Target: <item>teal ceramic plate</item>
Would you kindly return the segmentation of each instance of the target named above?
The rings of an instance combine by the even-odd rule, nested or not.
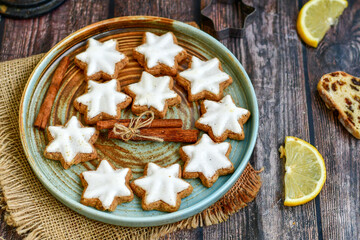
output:
[[[22,143],[29,162],[35,174],[52,195],[71,209],[92,219],[112,224],[126,226],[155,226],[174,222],[187,218],[200,212],[214,203],[224,195],[238,179],[246,166],[251,155],[256,141],[258,126],[258,107],[253,87],[247,74],[236,58],[229,50],[216,40],[202,31],[187,24],[169,19],[155,17],[135,16],[111,19],[90,25],[72,34],[53,47],[43,58],[34,70],[27,83],[22,99],[20,110],[20,128]],[[194,55],[202,59],[219,58],[225,71],[233,77],[233,84],[225,90],[225,94],[231,94],[237,105],[250,110],[251,116],[249,120],[245,125],[245,140],[241,141],[231,140],[232,148],[230,158],[235,167],[235,173],[220,178],[211,188],[204,187],[198,179],[188,180],[194,188],[193,194],[183,199],[179,210],[172,213],[167,213],[156,211],[142,211],[139,198],[135,197],[132,202],[122,204],[113,212],[105,212],[80,204],[80,198],[83,189],[79,177],[80,173],[89,169],[95,169],[100,159],[107,158],[117,167],[130,167],[134,174],[134,178],[140,177],[145,164],[150,161],[164,166],[177,162],[182,163],[178,153],[181,143],[134,142],[126,143],[107,138],[103,132],[95,144],[99,155],[99,159],[73,166],[67,170],[63,169],[59,162],[44,158],[43,154],[47,141],[44,132],[33,127],[34,120],[46,93],[53,73],[59,61],[67,54],[70,58],[70,64],[63,83],[56,97],[51,113],[50,124],[64,124],[73,114],[83,121],[83,117],[74,108],[72,104],[73,100],[85,91],[84,73],[73,64],[74,56],[84,50],[84,46],[88,37],[93,37],[102,41],[109,39],[117,39],[120,48],[129,58],[130,62],[126,68],[121,72],[120,79],[122,86],[138,81],[142,70],[138,64],[132,57],[132,49],[141,44],[142,33],[148,31],[160,34],[171,30],[176,36],[180,45],[186,49],[190,55]],[[168,111],[166,118],[181,118],[184,122],[184,129],[193,128],[195,120],[199,118],[199,107],[197,103],[187,103],[185,91],[175,84],[175,89],[182,98],[182,104]],[[131,110],[123,110],[123,119],[132,117]],[[180,70],[187,67],[186,61],[181,65]]]

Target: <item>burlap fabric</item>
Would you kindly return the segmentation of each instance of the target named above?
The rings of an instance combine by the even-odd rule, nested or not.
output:
[[[3,196],[2,203],[7,212],[6,219],[7,223],[16,227],[18,232],[28,239],[154,239],[176,230],[214,224],[225,221],[233,213],[246,206],[246,204],[254,199],[261,185],[260,176],[249,164],[241,177],[231,190],[219,201],[201,213],[180,222],[157,227],[134,228],[115,226],[91,220],[76,213],[59,202],[42,186],[33,173],[24,154],[19,136],[18,123],[18,111],[21,97],[26,81],[34,68],[43,55],[38,55],[27,58],[14,60],[0,63],[0,150],[0,184]]]

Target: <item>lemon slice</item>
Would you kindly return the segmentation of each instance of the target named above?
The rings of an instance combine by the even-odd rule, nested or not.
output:
[[[298,33],[304,42],[309,45],[316,48],[331,26],[337,22],[338,17],[342,14],[344,10],[348,5],[347,0],[311,0],[305,4],[300,11],[297,21],[297,29]]]
[[[285,148],[280,147],[281,157],[286,157],[285,170],[285,197],[284,206],[297,206],[309,202],[317,196],[325,183],[326,175],[326,170],[324,160],[320,153],[319,153],[315,147],[305,141],[295,137],[288,136],[285,140]]]

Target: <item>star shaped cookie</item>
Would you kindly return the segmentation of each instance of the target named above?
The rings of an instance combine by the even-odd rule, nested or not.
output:
[[[186,51],[181,47],[177,45],[177,40],[174,34],[171,32],[158,36],[150,32],[146,32],[143,37],[143,44],[137,47],[133,51],[133,55],[136,60],[144,67],[146,71],[154,75],[160,74],[171,75],[171,76],[176,75],[179,61],[180,62],[187,57]]]
[[[121,110],[127,107],[131,102],[132,98],[125,94],[119,91],[121,90],[120,82],[114,79],[110,81],[105,83],[98,83],[94,81],[89,80],[87,84],[87,88],[86,93],[82,95],[75,99],[74,106],[80,113],[85,114],[85,122],[88,124],[95,124],[97,121],[109,119],[120,119],[121,115]]]
[[[201,99],[208,99],[218,101],[223,97],[223,90],[227,87],[232,83],[232,79],[229,75],[222,71],[221,64],[217,58],[214,58],[207,61],[203,61],[193,55],[188,69],[182,72],[178,73],[177,78],[177,82],[182,86],[188,91],[188,97],[189,101],[195,101]]]
[[[181,100],[180,96],[173,90],[173,79],[168,76],[156,77],[144,71],[141,77],[139,82],[129,85],[124,88],[124,91],[133,98],[132,109],[131,107],[133,113],[138,115],[144,112],[149,110],[153,111],[155,116],[162,118],[165,117],[168,107],[179,104]]]
[[[124,202],[128,202],[132,201],[134,196],[132,191],[129,186],[129,181],[132,177],[131,169],[127,168],[117,169],[111,164],[106,160],[102,160],[96,170],[92,171],[86,171],[80,174],[80,178],[83,186],[84,186],[84,190],[82,194],[80,202],[85,205],[94,207],[100,210],[114,211],[118,205]]]
[[[142,208],[145,210],[156,210],[169,212],[173,212],[179,209],[181,203],[181,199],[191,194],[193,189],[191,185],[182,179],[181,178],[181,168],[179,164],[174,164],[163,168],[156,164],[152,163],[148,163],[144,170],[144,176],[141,177],[135,180],[130,184],[135,194],[141,198],[142,198]]]
[[[117,45],[117,41],[113,39],[107,41],[103,43],[92,38],[90,38],[87,43],[87,47],[85,51],[75,56],[74,63],[85,71],[86,79],[97,80],[101,78],[104,79],[114,79],[118,77],[119,71],[127,65],[128,59],[120,50]]]
[[[215,143],[207,134],[203,134],[200,140],[196,143],[192,145],[185,146],[180,148],[180,155],[182,159],[185,163],[183,172],[182,176],[185,178],[195,178],[199,177],[204,185],[207,187],[211,187],[217,180],[219,176],[229,174],[234,172],[234,168],[232,163],[229,159],[229,155],[231,151],[231,144],[227,142]]]
[[[84,127],[78,120],[74,115],[66,124],[65,126],[49,126],[47,129],[47,134],[49,142],[44,152],[45,157],[51,159],[55,160],[59,160],[65,169],[69,168],[71,165],[91,160],[97,158],[97,153],[93,145],[97,138],[99,133],[95,128],[91,127]]]
[[[216,142],[220,142],[224,141],[227,137],[237,140],[243,140],[245,136],[243,129],[243,124],[247,121],[250,116],[250,112],[243,108],[237,107],[234,102],[230,95],[226,95],[220,102],[217,102],[209,100],[204,100],[201,104],[201,111],[202,115],[195,123],[195,127],[196,127],[208,133],[211,138]]]

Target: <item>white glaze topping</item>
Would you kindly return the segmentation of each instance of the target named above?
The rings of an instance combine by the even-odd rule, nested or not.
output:
[[[115,197],[121,197],[130,196],[131,192],[126,185],[126,176],[130,170],[129,168],[119,169],[114,170],[110,164],[106,160],[102,160],[98,168],[94,171],[89,171],[83,172],[84,178],[88,184],[83,196],[85,198],[98,198],[101,202],[104,208],[109,209]]]
[[[243,108],[237,107],[234,103],[230,95],[226,95],[220,102],[217,102],[209,100],[205,100],[204,102],[206,113],[201,116],[198,120],[199,123],[210,126],[214,135],[220,137],[227,129],[234,133],[240,134],[243,131],[241,126],[238,121],[241,118],[249,112],[249,111]]]
[[[117,91],[117,80],[113,79],[111,81],[104,83],[98,83],[92,80],[88,81],[88,92],[82,95],[76,99],[76,101],[87,106],[88,116],[89,118],[93,118],[102,113],[106,113],[112,116],[117,116],[117,105],[125,101],[129,96],[121,92]]]
[[[115,72],[115,64],[126,58],[124,54],[116,50],[117,41],[112,39],[102,43],[94,39],[90,38],[88,41],[88,45],[87,50],[77,55],[76,54],[76,58],[83,62],[87,63],[87,76],[90,76],[96,73],[101,71],[110,75],[113,75]]]
[[[129,90],[133,92],[136,96],[133,102],[134,105],[147,106],[148,108],[153,107],[159,111],[163,111],[165,107],[166,100],[171,99],[177,97],[176,92],[170,89],[169,86],[171,79],[169,76],[158,77],[154,77],[154,76],[144,71],[139,82],[132,84],[128,86]]]
[[[71,162],[78,153],[92,153],[93,149],[92,145],[88,142],[95,133],[96,132],[95,128],[91,127],[81,127],[80,123],[74,115],[63,128],[63,126],[49,126],[48,130],[53,138],[54,138],[46,148],[46,151],[52,153],[56,152],[60,152],[64,158],[65,162]]]
[[[175,63],[175,58],[179,53],[183,51],[183,48],[174,43],[173,35],[169,32],[160,36],[154,34],[146,31],[146,42],[143,44],[135,48],[135,51],[139,52],[145,56],[146,63],[148,68],[152,68],[161,63],[166,65],[170,67],[173,67]]]
[[[219,61],[216,57],[207,61],[201,61],[198,57],[192,56],[191,68],[179,73],[180,76],[190,81],[190,85],[191,93],[194,95],[206,90],[215,94],[219,94],[220,88],[220,83],[221,83],[229,79],[229,75],[219,69]]]
[[[197,144],[185,146],[181,148],[189,158],[189,160],[183,172],[201,172],[206,178],[210,178],[215,175],[217,170],[231,167],[232,165],[228,158],[226,156],[227,151],[230,147],[230,143],[226,142],[221,143],[217,143],[213,142],[211,138],[207,134],[203,134],[200,140]]]
[[[145,198],[145,202],[148,204],[161,200],[166,203],[172,206],[176,206],[177,198],[177,194],[181,192],[190,187],[190,184],[178,177],[179,173],[180,165],[178,164],[174,164],[168,167],[164,168],[152,163],[148,163],[147,174],[144,178],[137,179],[133,182],[145,191],[146,191]]]

